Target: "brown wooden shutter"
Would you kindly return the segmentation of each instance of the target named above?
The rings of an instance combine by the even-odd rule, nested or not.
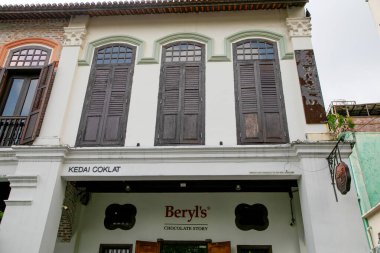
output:
[[[286,139],[284,125],[283,110],[280,99],[279,88],[275,66],[275,62],[270,60],[265,60],[263,61],[258,61],[259,76],[262,102],[261,110],[264,129],[264,141],[267,143],[273,142],[276,143],[284,142]]]
[[[39,78],[37,88],[32,105],[31,111],[27,118],[26,122],[21,138],[20,144],[28,144],[32,143],[39,134],[42,124],[45,113],[49,99],[53,83],[56,70],[57,63],[55,62],[42,68]]]
[[[79,141],[78,145],[100,145],[103,122],[103,118],[106,101],[107,90],[108,84],[112,71],[111,66],[106,66],[104,67],[97,67],[91,74],[91,80],[90,78],[86,96],[79,133]]]
[[[102,145],[109,146],[113,145],[120,146],[124,144],[129,98],[129,93],[132,71],[131,67],[124,65],[107,65],[94,68],[93,77],[89,82],[88,90],[86,96],[80,129],[77,140],[77,145],[90,146],[97,146]]]
[[[4,97],[5,94],[4,93],[6,89],[6,84],[7,80],[8,72],[6,68],[0,68],[0,100],[1,101],[5,100]],[[0,102],[0,107],[2,103]]]
[[[220,242],[212,243],[208,243],[208,253],[231,253],[231,245],[230,241],[226,241],[228,242]]]
[[[180,121],[180,116],[179,114],[181,109],[180,104],[180,90],[181,68],[180,66],[164,66],[161,79],[162,85],[161,89],[160,99],[159,103],[161,108],[159,118],[159,130],[157,138],[159,144],[174,144],[179,143],[180,133],[179,129]]]
[[[136,241],[135,253],[159,253],[160,251],[160,246],[159,242],[154,242],[140,241]]]
[[[109,101],[106,105],[106,110],[104,116],[104,127],[102,141],[103,145],[123,145],[125,137],[125,126],[126,126],[128,107],[127,109],[129,96],[128,95],[128,85],[130,85],[128,81],[129,77],[131,74],[131,69],[127,66],[114,66],[112,76],[112,81],[110,84],[108,100]]]
[[[240,130],[241,132],[239,138],[242,143],[259,142],[263,142],[263,135],[262,122],[261,115],[259,105],[259,95],[258,84],[256,80],[256,68],[254,63],[250,62],[246,63],[238,63],[237,75],[238,85],[237,89],[238,95],[238,105],[239,109],[238,112],[240,115],[239,119],[240,123]]]
[[[297,66],[302,97],[304,108],[305,115],[307,124],[318,124],[326,122],[326,114],[320,84],[313,50],[295,50],[295,55]]]
[[[182,120],[181,124],[182,126],[180,139],[182,144],[201,144],[202,140],[201,141],[202,121],[202,101],[201,88],[202,78],[201,71],[202,65],[191,65],[189,66],[184,66],[183,95]]]

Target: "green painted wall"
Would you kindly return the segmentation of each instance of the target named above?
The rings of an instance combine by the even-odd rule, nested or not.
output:
[[[356,143],[350,158],[351,167],[355,183],[360,199],[361,208],[363,213],[367,212],[368,210],[377,205],[380,201],[380,133],[372,133],[366,132],[360,133],[349,133],[346,137],[346,139],[353,139]]]

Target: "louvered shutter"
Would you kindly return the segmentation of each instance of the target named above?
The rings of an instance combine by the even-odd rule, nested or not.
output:
[[[220,242],[212,243],[208,243],[208,253],[231,253],[231,245],[230,241],[226,241],[228,242]]]
[[[4,92],[6,87],[7,76],[8,76],[7,74],[8,72],[6,68],[0,68],[0,99],[4,99],[4,94],[5,96]],[[1,106],[1,102],[0,104]]]
[[[103,129],[102,144],[107,145],[123,145],[125,136],[125,129],[127,117],[128,93],[128,80],[131,73],[131,69],[126,66],[114,66],[112,76],[112,81],[109,85],[108,94],[107,98],[108,104],[105,105],[106,109],[104,115],[104,123]]]
[[[82,123],[80,127],[80,133],[78,137],[77,145],[90,146],[96,146],[103,145],[107,146],[116,145],[122,146],[124,142],[128,108],[127,109],[129,95],[128,90],[131,80],[131,68],[127,66],[117,65],[100,66],[95,68],[93,78],[90,82],[86,97],[84,113],[82,116]]]
[[[181,143],[184,144],[201,144],[202,119],[202,102],[201,89],[202,77],[201,72],[202,70],[200,65],[184,65],[183,88],[183,99],[182,115]]]
[[[261,115],[259,105],[259,93],[258,86],[256,78],[256,65],[252,62],[247,63],[243,62],[238,64],[237,75],[238,85],[237,89],[238,95],[239,118],[240,130],[239,138],[242,143],[259,142],[263,142],[263,132],[261,120]]]
[[[101,136],[103,124],[103,119],[106,102],[108,84],[112,73],[112,66],[102,66],[94,69],[93,73],[91,73],[92,79],[91,77],[86,96],[86,97],[78,139],[79,145],[100,145],[101,141]]]
[[[284,142],[286,138],[285,133],[284,126],[284,122],[281,104],[279,91],[278,78],[276,72],[276,68],[274,60],[265,60],[263,61],[258,61],[257,63],[259,71],[258,76],[260,83],[261,94],[262,102],[262,109],[261,107],[263,125],[264,131],[264,141],[267,143],[273,142],[276,143]]]
[[[180,121],[180,92],[181,70],[181,66],[165,66],[161,75],[162,88],[160,96],[161,96],[160,101],[161,112],[159,116],[159,132],[157,137],[159,144],[174,144],[179,143],[180,133],[179,129]]]
[[[135,253],[159,253],[160,251],[160,246],[159,242],[154,242],[140,241],[136,241]]]
[[[55,62],[42,68],[39,79],[36,92],[33,99],[31,111],[27,118],[26,122],[21,138],[20,144],[28,144],[32,143],[39,134],[42,124],[45,113],[49,99],[53,83],[56,70],[57,63]]]

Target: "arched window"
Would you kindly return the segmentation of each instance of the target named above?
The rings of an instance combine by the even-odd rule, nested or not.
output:
[[[10,56],[8,59],[7,65],[10,67],[28,68],[32,68],[41,67],[48,64],[49,59],[50,55],[50,50],[47,49],[42,47],[34,46],[27,46],[29,47],[24,47],[15,49],[10,51]]]
[[[126,44],[113,44],[100,47],[95,50],[94,58],[82,113],[81,121],[78,132],[76,146],[120,146],[124,145],[126,127],[128,115],[130,95],[134,65],[136,48]]]
[[[233,45],[234,59],[235,92],[238,143],[241,144],[264,143],[284,143],[288,139],[287,135],[285,113],[282,93],[281,82],[276,44],[272,42],[259,39],[251,39],[238,42]]]
[[[192,144],[204,144],[204,92],[205,54],[204,45],[194,42],[176,42],[163,47],[159,95],[158,102],[158,109],[156,125],[156,132],[155,145]]]
[[[55,63],[48,65],[51,52],[51,50],[47,48],[39,46],[25,46],[10,50],[6,63],[6,67],[0,70],[0,146],[8,146],[16,144],[22,144],[31,143],[38,136],[42,123],[42,121],[53,82]]]

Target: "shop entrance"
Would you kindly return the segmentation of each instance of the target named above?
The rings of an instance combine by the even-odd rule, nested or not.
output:
[[[159,240],[156,242],[136,241],[136,253],[231,253],[231,245],[229,241],[225,242],[216,242],[214,243],[210,241],[171,241]]]

